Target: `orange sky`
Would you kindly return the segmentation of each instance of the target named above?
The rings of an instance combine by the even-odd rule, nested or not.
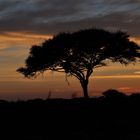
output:
[[[1,56],[0,65],[1,69],[0,70],[0,99],[7,99],[12,100],[34,98],[47,98],[48,92],[51,91],[52,93],[52,97],[60,97],[69,98],[74,92],[78,96],[82,96],[82,91],[80,86],[79,81],[73,78],[68,78],[71,85],[68,85],[65,79],[65,75],[56,73],[48,72],[45,73],[44,76],[39,76],[36,80],[26,79],[25,80],[24,76],[16,72],[16,69],[24,65],[24,61],[28,55],[29,49],[33,44],[39,44],[44,40],[52,36],[49,35],[44,35],[28,33],[25,32],[21,33],[12,32],[8,32],[3,35],[0,35],[0,58]],[[126,67],[119,64],[109,64],[109,66],[96,69],[94,73],[90,79],[89,89],[90,93],[90,96],[96,96],[101,95],[101,92],[110,88],[114,88],[128,93],[133,92],[140,92],[140,85],[139,87],[140,79],[140,63],[136,63],[135,65],[130,65]],[[140,43],[138,38],[130,38],[139,43]]]

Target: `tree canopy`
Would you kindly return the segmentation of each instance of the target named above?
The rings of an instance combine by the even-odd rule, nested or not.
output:
[[[126,65],[133,62],[136,62],[140,55],[140,47],[134,42],[129,40],[129,36],[127,33],[119,31],[115,32],[111,32],[101,29],[96,29],[90,28],[92,29],[86,29],[71,33],[60,33],[47,40],[40,45],[35,45],[31,47],[29,55],[25,62],[26,66],[18,69],[17,71],[23,74],[28,78],[36,76],[40,73],[45,72],[43,71],[50,70],[60,72],[65,72],[69,76],[73,76],[77,78],[80,82],[83,89],[84,95],[86,97],[88,97],[88,93],[87,88],[89,78],[93,72],[93,69],[99,67],[106,66],[106,60],[109,60],[113,62],[118,62]]]

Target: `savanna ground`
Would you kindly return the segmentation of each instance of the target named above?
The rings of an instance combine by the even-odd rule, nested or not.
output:
[[[65,99],[45,99],[47,100],[38,99],[25,101],[9,102],[0,100],[0,139],[4,140],[5,139],[31,140],[50,140],[54,139],[77,140],[101,140],[105,139],[112,140],[140,140],[140,94],[136,93],[129,96],[114,90],[110,90],[106,92],[101,97],[88,99],[81,98]]]

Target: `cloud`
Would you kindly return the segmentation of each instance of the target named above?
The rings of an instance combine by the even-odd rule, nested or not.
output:
[[[140,36],[136,36],[138,37],[130,37],[130,40],[136,42],[139,46],[140,44]]]
[[[62,31],[70,31],[77,30],[80,28],[85,28],[93,26],[103,27],[113,29],[123,29],[135,35],[139,34],[138,30],[140,22],[140,1],[136,0],[125,0],[121,1],[115,0],[86,0],[59,0],[30,0],[26,1],[22,0],[0,0],[0,7],[1,11],[0,16],[0,32],[17,32],[22,31],[33,32],[41,34],[43,33],[48,34],[56,33]]]
[[[20,49],[22,47],[23,49],[23,47],[27,49],[28,47],[29,49],[29,46],[36,44],[38,44],[44,40],[45,40],[51,37],[52,36],[47,35],[33,34],[29,33],[31,34],[24,32],[26,33],[22,32],[24,33],[20,32],[21,33],[15,32],[6,32],[0,35],[0,50],[6,50],[10,49],[11,50],[13,48],[17,47],[17,49]]]
[[[114,75],[109,75],[111,76],[94,76],[90,78],[93,79],[95,78],[96,79],[140,79],[140,75],[116,75],[118,76]]]
[[[29,50],[30,47],[35,44],[39,44],[46,39],[50,38],[52,36],[44,35],[39,35],[28,33],[23,32],[18,33],[14,32],[6,32],[0,35],[0,67],[2,67],[4,66],[8,74],[7,68],[9,69],[11,67],[13,68],[14,66],[15,71],[21,64],[23,65],[25,58],[28,56]]]
[[[132,88],[130,87],[120,87],[117,89],[122,90],[128,90]]]
[[[140,71],[135,71],[134,74],[140,74]]]
[[[131,87],[120,87],[116,89],[118,90],[125,93],[131,93],[135,90]]]

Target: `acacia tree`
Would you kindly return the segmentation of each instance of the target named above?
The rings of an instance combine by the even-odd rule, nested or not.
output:
[[[140,55],[140,49],[138,45],[132,41],[129,40],[129,36],[127,33],[119,31],[117,32],[111,32],[100,29],[95,29],[90,29],[82,30],[72,33],[61,33],[56,35],[52,38],[47,40],[40,45],[32,46],[30,50],[30,53],[28,57],[25,62],[26,66],[18,69],[17,71],[23,74],[29,78],[37,76],[38,74],[48,70],[66,73],[66,76],[74,76],[79,80],[82,87],[85,98],[88,98],[88,88],[89,78],[93,72],[94,69],[99,67],[106,66],[106,60],[109,60],[113,62],[118,62],[126,65],[132,62],[136,62]]]

